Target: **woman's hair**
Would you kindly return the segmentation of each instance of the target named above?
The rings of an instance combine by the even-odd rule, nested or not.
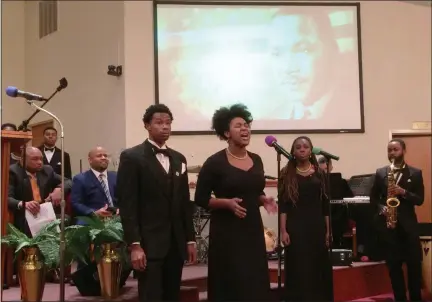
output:
[[[281,170],[281,184],[279,188],[280,194],[279,194],[282,199],[289,200],[295,205],[299,198],[297,174],[296,169],[297,165],[297,161],[295,157],[291,160],[290,160],[285,167]],[[323,172],[320,168],[316,157],[312,152],[311,154],[310,161],[314,168],[320,180],[321,184],[321,196],[326,195],[326,180],[325,176]],[[297,141],[303,139],[307,141],[310,145],[312,151],[313,145],[309,137],[305,136],[300,136],[294,140],[291,149],[291,154],[294,154],[294,147]]]
[[[225,134],[225,132],[229,131],[230,123],[234,118],[240,118],[244,119],[247,124],[251,124],[253,120],[252,115],[246,106],[242,104],[235,104],[229,107],[221,107],[220,109],[216,110],[212,118],[212,125],[211,129],[215,131],[217,136],[222,140],[226,140],[228,139]]]

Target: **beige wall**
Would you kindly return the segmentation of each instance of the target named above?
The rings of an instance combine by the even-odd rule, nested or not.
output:
[[[115,154],[123,148],[142,142],[146,136],[141,120],[145,108],[154,102],[153,28],[151,1],[59,1],[59,31],[39,41],[37,29],[38,21],[37,2],[28,1],[25,6],[25,76],[21,83],[27,90],[49,95],[56,86],[60,77],[67,77],[70,86],[58,95],[47,107],[56,113],[65,123],[66,150],[71,153],[74,172],[78,172],[79,158],[86,159],[87,149],[96,144],[103,144]],[[401,2],[387,1],[366,1],[361,4],[364,98],[366,134],[354,134],[310,135],[316,145],[341,156],[341,160],[334,167],[348,177],[352,175],[372,172],[386,162],[385,148],[389,129],[409,129],[413,121],[430,120],[431,104],[431,23],[430,8]],[[184,153],[191,165],[200,164],[211,154],[226,146],[214,136],[184,136],[170,138],[170,145]],[[254,135],[250,149],[263,157],[267,175],[276,175],[275,153],[263,143],[264,135]],[[119,79],[106,75],[108,64],[124,65],[124,75]],[[278,135],[279,141],[288,149],[296,135]],[[8,76],[12,76],[14,69],[2,70]],[[48,119],[40,113],[35,121]],[[11,50],[8,58],[18,54]],[[9,20],[19,24],[17,20]]]
[[[2,100],[1,105],[1,119],[2,123],[11,122],[19,125],[24,118],[26,118],[25,111],[27,105],[24,100],[9,98],[5,93],[5,89],[9,86],[24,87],[25,81],[25,63],[24,56],[25,52],[24,25],[24,9],[25,5],[24,1],[2,1],[1,6],[1,20],[2,24],[1,29],[2,33],[1,38],[1,62],[1,96]]]
[[[89,149],[96,145],[102,145],[113,151],[119,150],[125,146],[125,118],[124,77],[119,78],[107,75],[108,65],[123,65],[123,2],[117,1],[59,1],[59,22],[58,31],[42,39],[38,35],[38,1],[27,1],[26,6],[26,28],[25,37],[27,45],[26,58],[26,89],[33,92],[38,92],[44,95],[50,95],[58,85],[61,78],[66,77],[69,84],[67,88],[58,94],[46,107],[57,115],[64,122],[65,132],[65,150],[71,154],[72,168],[74,173],[79,173],[79,159],[84,159],[83,167],[87,169],[87,154]],[[50,118],[43,114],[38,114],[34,121],[41,121]]]

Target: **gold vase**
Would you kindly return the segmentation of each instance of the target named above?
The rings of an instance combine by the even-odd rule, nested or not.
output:
[[[101,289],[101,293],[102,297],[106,300],[113,300],[119,296],[120,282],[121,272],[122,268],[121,259],[119,254],[116,250],[117,244],[102,244],[102,256],[97,266]]]
[[[21,291],[21,297],[22,301],[27,302],[33,302],[42,301],[45,283],[46,273],[46,269],[44,264],[41,259],[39,249],[36,247],[27,247],[23,249],[23,259],[20,261],[18,274]]]

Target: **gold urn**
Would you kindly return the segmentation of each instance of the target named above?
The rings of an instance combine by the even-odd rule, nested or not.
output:
[[[118,245],[116,244],[102,244],[102,256],[100,260],[97,265],[101,289],[101,293],[102,297],[106,300],[113,300],[119,296],[120,282],[122,267],[121,257],[120,256],[116,249]]]
[[[22,301],[27,302],[33,302],[42,301],[45,283],[46,275],[46,269],[44,264],[40,256],[40,250],[36,247],[27,247],[23,249],[23,259],[20,261],[18,274],[21,291],[21,295]]]

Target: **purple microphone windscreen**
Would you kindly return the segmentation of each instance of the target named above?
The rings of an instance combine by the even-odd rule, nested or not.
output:
[[[6,94],[11,97],[17,97],[18,90],[17,88],[12,86],[8,86],[6,89]]]
[[[265,143],[269,146],[271,147],[273,144],[273,143],[277,142],[277,139],[273,136],[267,136],[265,139]]]

